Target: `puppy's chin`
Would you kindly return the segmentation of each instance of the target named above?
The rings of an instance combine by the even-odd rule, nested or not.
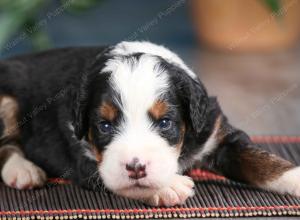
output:
[[[134,199],[143,199],[148,198],[155,194],[159,189],[159,188],[143,186],[144,185],[138,185],[138,184],[129,187],[117,190],[114,191],[115,194],[126,197]]]
[[[107,186],[111,191],[118,195],[134,199],[138,199],[142,200],[150,197],[157,193],[160,189],[170,184],[170,182],[168,181],[162,182],[160,181],[152,182],[147,178],[141,178],[143,179],[135,180],[128,180],[130,181],[123,180],[118,187],[115,186],[113,189],[111,186]]]

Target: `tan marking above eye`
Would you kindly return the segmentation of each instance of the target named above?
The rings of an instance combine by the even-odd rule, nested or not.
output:
[[[161,100],[157,100],[159,101],[155,101],[155,102],[149,110],[149,112],[154,119],[159,119],[163,117],[167,112],[168,110],[168,106],[166,102]]]
[[[104,102],[99,108],[100,116],[106,120],[111,121],[115,120],[118,114],[118,111],[116,107],[112,104],[108,102]]]

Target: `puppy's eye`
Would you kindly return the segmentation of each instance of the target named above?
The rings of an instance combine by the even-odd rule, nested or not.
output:
[[[113,128],[111,123],[107,121],[103,121],[101,122],[100,123],[99,128],[101,132],[105,134],[109,134],[112,133],[113,129]]]
[[[168,118],[164,118],[158,121],[158,125],[161,130],[167,130],[171,128],[172,126],[172,121]]]

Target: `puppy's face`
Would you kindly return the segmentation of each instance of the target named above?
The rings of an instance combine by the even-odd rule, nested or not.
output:
[[[190,116],[190,110],[191,104],[186,92],[190,85],[178,76],[180,68],[169,63],[159,57],[147,54],[136,54],[128,56],[114,56],[108,60],[96,79],[91,84],[93,97],[88,112],[89,124],[86,138],[91,146],[86,151],[86,155],[98,162],[98,171],[106,187],[118,194],[134,198],[143,198],[154,193],[157,189],[169,185],[172,178],[180,169],[178,161],[181,155],[187,127],[192,127],[193,120]],[[195,80],[186,75],[183,77],[188,77],[190,84]],[[191,91],[187,92],[191,95]]]

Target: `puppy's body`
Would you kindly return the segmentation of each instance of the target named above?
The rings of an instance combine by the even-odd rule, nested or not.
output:
[[[201,161],[209,168],[230,178],[256,185],[268,189],[300,195],[300,173],[291,163],[257,149],[245,133],[232,127],[223,114],[215,98],[207,96],[205,89],[194,74],[177,55],[163,47],[145,42],[124,42],[112,47],[78,48],[59,49],[42,53],[11,58],[0,63],[0,129],[1,133],[0,162],[1,176],[5,183],[13,187],[24,188],[39,186],[45,181],[44,171],[50,176],[60,176],[71,179],[85,187],[95,189],[103,186],[120,195],[142,200],[154,205],[173,205],[184,202],[193,193],[191,180],[181,174],[193,165],[195,161]]]

